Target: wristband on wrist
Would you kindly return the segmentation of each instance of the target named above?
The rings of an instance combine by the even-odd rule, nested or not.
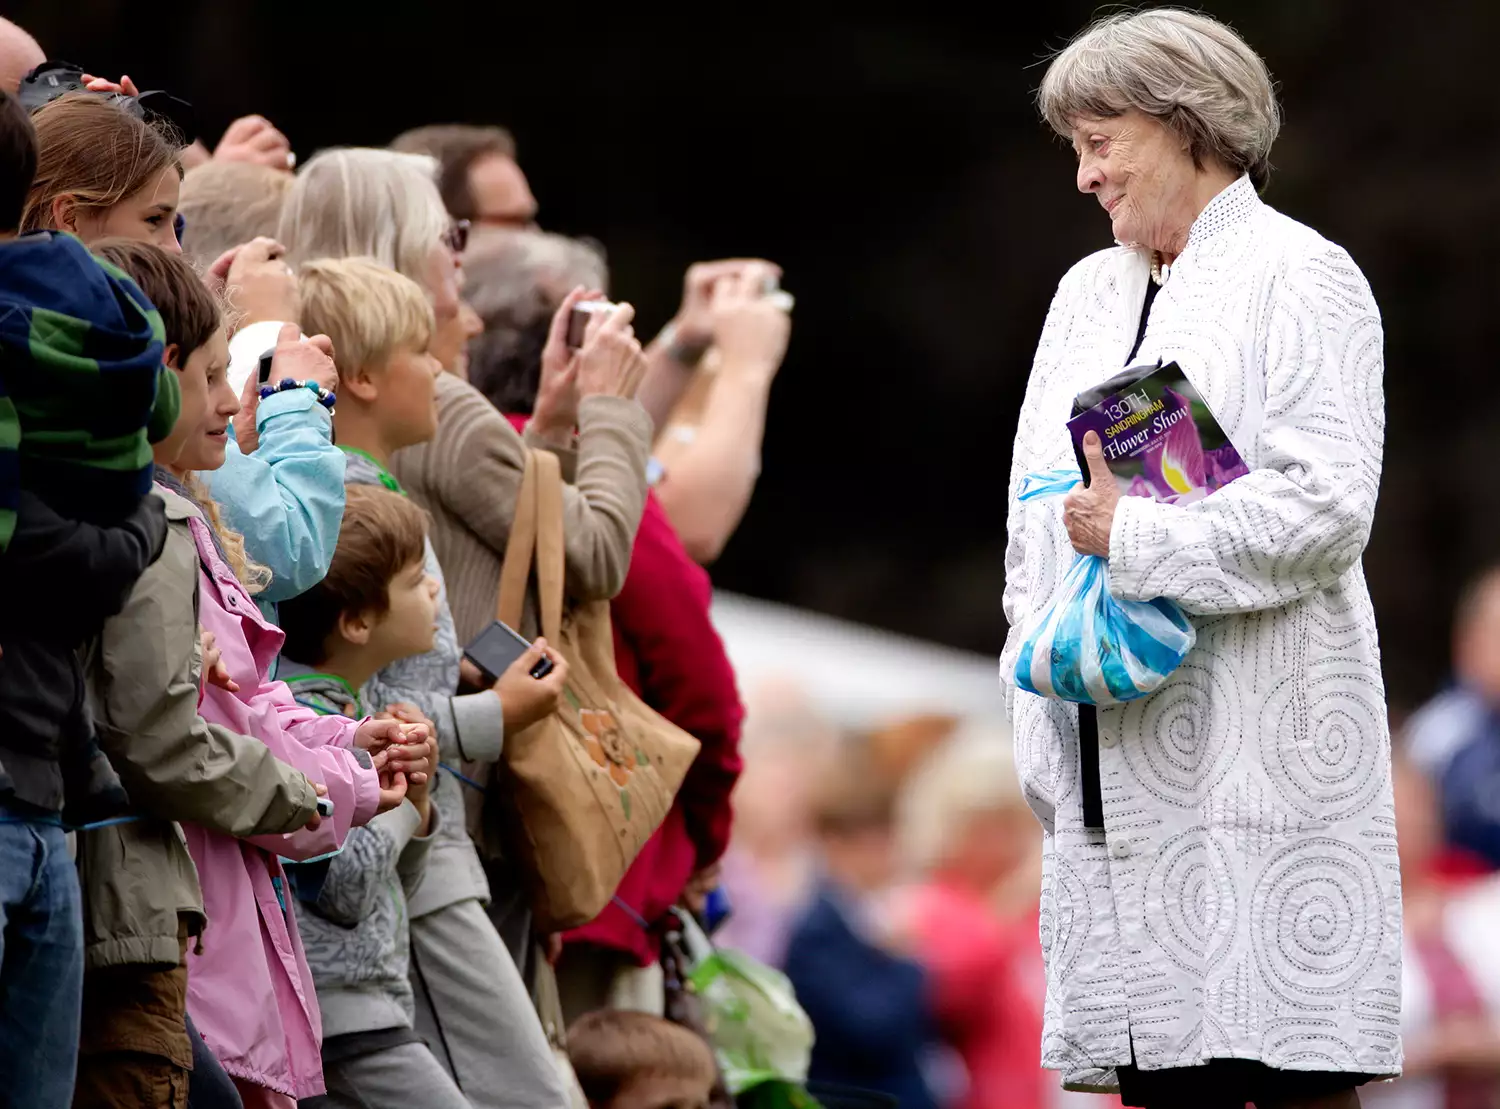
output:
[[[260,386],[259,395],[262,400],[268,399],[278,393],[300,388],[304,388],[312,392],[319,402],[332,416],[337,397],[335,393],[324,388],[315,381],[286,378],[273,385]]]
[[[663,332],[666,356],[671,360],[690,369],[696,369],[712,345],[712,339],[693,341],[682,340],[678,337],[675,323],[669,323]]]

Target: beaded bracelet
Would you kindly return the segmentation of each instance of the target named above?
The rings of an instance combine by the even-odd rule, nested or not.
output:
[[[337,399],[335,393],[324,388],[314,381],[286,378],[273,385],[260,386],[259,395],[263,401],[278,393],[300,388],[305,388],[314,393],[319,403],[332,414]]]

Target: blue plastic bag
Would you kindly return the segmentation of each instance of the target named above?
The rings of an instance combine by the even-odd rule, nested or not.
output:
[[[1018,687],[1044,697],[1085,704],[1106,705],[1126,702],[1151,694],[1176,670],[1195,643],[1196,631],[1176,604],[1166,598],[1143,602],[1117,599],[1110,594],[1107,559],[1079,554],[1067,572],[1059,593],[1025,635],[1016,666],[1015,677]],[[1027,474],[1017,498],[1026,501],[1061,495],[1081,483],[1078,469]]]

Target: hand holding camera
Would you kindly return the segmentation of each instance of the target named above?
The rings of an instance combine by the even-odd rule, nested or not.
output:
[[[752,373],[769,381],[777,373],[785,354],[791,326],[786,294],[779,289],[778,271],[768,263],[752,263],[716,282],[711,303],[711,313],[715,341],[726,372]]]
[[[572,342],[574,321],[581,318],[585,327],[589,316],[576,314],[575,310],[582,302],[603,301],[603,294],[579,286],[570,291],[554,314],[542,356],[538,393],[533,410],[532,424],[536,431],[548,440],[565,441],[570,438],[578,418],[577,362],[575,353],[584,336],[579,333],[577,343]]]
[[[285,260],[286,248],[268,237],[259,237],[221,256],[210,269],[210,275],[223,270],[224,284],[232,309],[242,317],[240,327],[255,322],[296,320],[301,312],[296,274]]]
[[[312,381],[328,391],[336,393],[339,381],[332,342],[326,334],[303,338],[297,323],[289,322],[284,324],[279,334],[266,384],[274,385],[287,378],[303,381]]]
[[[772,263],[756,259],[730,259],[697,263],[689,267],[685,277],[682,303],[675,321],[674,340],[684,348],[706,350],[716,339],[713,299],[715,290],[724,280],[738,277],[750,267],[757,267],[763,278],[768,275],[772,280],[771,289],[779,284],[781,269]]]
[[[539,638],[507,668],[493,687],[502,702],[506,737],[513,736],[557,711],[569,673],[568,663],[560,655],[548,650],[545,639]],[[549,659],[553,666],[541,677],[535,677],[533,672],[540,672],[539,663]]]
[[[647,366],[643,350],[631,326],[635,310],[628,303],[609,306],[609,310],[594,308],[588,311],[592,316],[587,325],[582,346],[576,354],[579,398],[594,396],[615,396],[630,399],[634,397]],[[596,306],[605,302],[587,302]],[[574,307],[575,314],[582,305]]]

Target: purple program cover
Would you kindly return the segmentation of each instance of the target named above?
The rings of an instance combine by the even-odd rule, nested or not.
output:
[[[1176,363],[1169,363],[1124,386],[1067,423],[1080,460],[1084,435],[1091,430],[1098,432],[1107,460],[1125,495],[1147,497],[1167,503],[1191,504],[1250,471],[1203,401]]]

